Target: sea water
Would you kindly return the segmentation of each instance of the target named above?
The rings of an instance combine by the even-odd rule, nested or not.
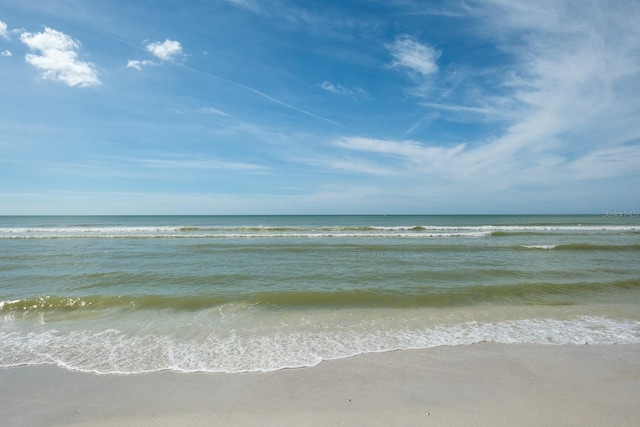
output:
[[[131,374],[161,370],[223,372],[265,371],[315,365],[324,360],[348,357],[363,353],[473,344],[481,342],[602,345],[640,343],[640,219],[633,215],[535,216],[78,216],[0,217],[0,367],[53,364],[77,370],[108,374]]]

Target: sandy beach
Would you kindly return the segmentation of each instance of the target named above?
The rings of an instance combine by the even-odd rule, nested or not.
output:
[[[483,344],[364,355],[342,360],[327,361],[315,367],[263,373],[227,374],[162,372],[138,375],[98,375],[71,371],[51,366],[5,368],[0,371],[0,415],[3,426],[52,426],[67,425],[90,426],[227,425],[250,426],[309,425],[386,426],[445,425],[527,426],[585,425],[630,426],[640,420],[640,345],[582,346],[505,345]]]

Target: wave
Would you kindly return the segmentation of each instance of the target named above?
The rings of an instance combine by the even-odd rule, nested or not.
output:
[[[533,225],[501,226],[488,225],[476,226],[448,226],[408,225],[406,226],[221,226],[120,226],[106,227],[96,226],[34,227],[0,228],[0,239],[59,238],[234,238],[325,238],[334,237],[357,238],[361,237],[376,238],[393,237],[397,238],[480,237],[496,237],[521,234],[530,235],[610,233],[640,233],[640,226],[601,225],[597,226],[564,225],[550,226]]]
[[[601,251],[635,251],[640,250],[640,245],[636,244],[618,245],[587,244],[557,244],[555,245],[518,245],[513,247],[516,249],[553,250],[563,250],[586,251],[592,250]]]
[[[504,305],[571,305],[595,295],[608,295],[627,290],[635,291],[640,290],[640,278],[601,283],[597,282],[557,283],[527,283],[502,286],[480,285],[452,288],[422,287],[399,292],[361,289],[353,290],[318,291],[267,291],[243,294],[235,293],[212,295],[172,296],[137,295],[133,296],[94,296],[72,297],[45,296],[15,300],[0,301],[0,314],[32,314],[105,310],[156,310],[193,311],[209,309],[232,303],[269,309],[290,308],[403,308],[476,306],[488,303]]]
[[[475,306],[484,304],[519,305],[571,305],[595,294],[607,294],[624,290],[640,290],[640,278],[606,283],[540,283],[503,286],[478,285],[456,288],[420,288],[401,293],[361,290],[325,292],[264,292],[253,295],[247,302],[268,307],[331,307],[418,308]]]
[[[0,301],[0,313],[36,313],[69,312],[101,310],[134,310],[169,309],[181,311],[192,311],[215,307],[235,300],[234,296],[210,296],[204,297],[200,296],[184,297],[154,296],[150,295],[142,296],[99,296],[67,297],[46,296],[14,300]]]
[[[477,231],[473,232],[453,232],[415,233],[390,232],[380,233],[373,232],[349,233],[343,230],[335,231],[306,231],[281,233],[267,232],[256,233],[242,232],[228,232],[187,234],[160,232],[156,230],[149,232],[132,232],[128,230],[121,230],[117,233],[99,232],[86,232],[81,234],[68,232],[60,233],[56,232],[24,233],[8,233],[0,234],[0,239],[31,239],[108,238],[112,239],[121,238],[154,238],[227,239],[304,238],[314,239],[323,238],[454,238],[458,237],[465,238],[477,238],[490,236],[490,232]]]
[[[156,332],[145,329],[125,330],[115,328],[96,330],[68,330],[0,331],[0,367],[52,364],[74,370],[103,374],[136,374],[164,370],[184,372],[240,372],[271,371],[289,368],[313,366],[325,360],[345,358],[360,354],[408,349],[426,349],[441,346],[471,345],[483,342],[553,344],[588,344],[603,345],[640,343],[640,321],[628,319],[614,319],[603,317],[582,316],[569,319],[524,319],[482,323],[468,322],[452,325],[435,325],[420,327],[387,326],[365,322],[347,327],[327,330],[322,328],[302,329],[280,326],[274,329],[251,329],[240,331],[209,330],[196,336]]]

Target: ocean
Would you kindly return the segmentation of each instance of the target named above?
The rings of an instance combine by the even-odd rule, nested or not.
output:
[[[487,342],[563,345],[613,345],[640,343],[640,217],[625,213],[597,215],[436,216],[0,216],[0,367],[52,364],[74,370],[105,374],[134,374],[163,370],[186,372],[246,372],[312,366],[324,361],[373,352],[465,345]]]

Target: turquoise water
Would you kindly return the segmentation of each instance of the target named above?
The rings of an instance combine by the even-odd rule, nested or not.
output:
[[[313,365],[325,360],[372,352],[451,345],[466,345],[484,341],[559,344],[619,344],[640,343],[640,218],[629,216],[590,216],[187,216],[111,217],[0,217],[0,366],[52,364],[99,373],[137,373],[160,370],[228,372],[261,371]]]

